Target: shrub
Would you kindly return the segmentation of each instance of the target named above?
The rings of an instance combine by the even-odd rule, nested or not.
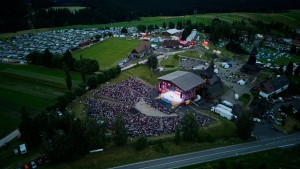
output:
[[[156,144],[154,146],[154,150],[157,152],[166,154],[170,152],[169,151],[165,146],[163,140],[158,140]]]
[[[136,140],[134,144],[134,148],[139,151],[145,149],[148,145],[148,139],[146,137],[142,136],[140,137]]]

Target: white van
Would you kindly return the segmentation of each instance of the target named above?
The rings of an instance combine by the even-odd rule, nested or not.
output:
[[[26,154],[27,152],[26,145],[24,144],[22,144],[18,147],[20,147],[20,153],[22,154]]]

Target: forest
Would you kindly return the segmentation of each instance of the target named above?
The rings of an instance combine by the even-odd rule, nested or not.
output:
[[[0,6],[0,33],[9,32],[13,32],[21,30],[36,28],[56,27],[63,26],[83,24],[95,24],[110,23],[124,21],[132,21],[139,20],[139,17],[146,16],[171,16],[188,15],[205,13],[244,12],[285,12],[291,9],[294,9],[300,6],[300,1],[296,0],[273,0],[271,4],[269,0],[191,0],[187,1],[177,0],[150,0],[141,1],[137,0],[56,0],[2,0]],[[73,12],[65,8],[62,9],[50,8],[56,6],[80,6],[87,7]]]

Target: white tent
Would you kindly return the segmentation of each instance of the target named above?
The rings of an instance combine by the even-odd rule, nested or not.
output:
[[[168,29],[167,32],[172,35],[176,34],[177,33],[182,32],[182,30],[172,29]]]
[[[218,69],[216,67],[214,70],[214,73],[218,74]]]
[[[241,79],[242,80],[237,81],[237,84],[241,85],[245,85],[245,81]]]
[[[228,69],[230,67],[227,63],[223,65],[223,68]]]

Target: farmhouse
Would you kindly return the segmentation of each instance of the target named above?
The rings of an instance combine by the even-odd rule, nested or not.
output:
[[[286,76],[284,75],[280,76],[279,74],[276,78],[267,80],[267,81],[262,82],[259,86],[259,95],[265,98],[267,98],[272,95],[277,94],[288,88],[289,84],[289,82]]]
[[[130,58],[141,58],[146,55],[150,53],[151,52],[151,48],[150,43],[149,41],[144,41],[144,43],[140,45],[130,52],[129,56],[127,57]]]
[[[179,48],[180,42],[176,40],[164,40],[163,44],[161,45],[166,48],[171,48],[176,49],[174,48]]]

